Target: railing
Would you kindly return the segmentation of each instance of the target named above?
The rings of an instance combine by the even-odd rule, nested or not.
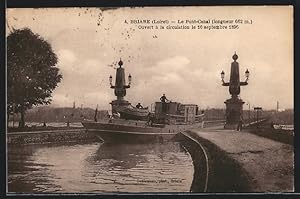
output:
[[[294,125],[287,125],[277,124],[273,124],[273,128],[275,129],[288,130],[294,130]]]
[[[261,123],[267,120],[266,118],[262,119],[259,119],[261,120],[250,122],[251,123],[246,123],[245,122],[244,127],[248,127],[256,125]]]
[[[203,124],[202,128],[216,126],[220,126],[225,124],[226,120],[212,120],[208,121],[204,121]]]
[[[183,124],[187,123],[186,118],[186,116],[182,115],[166,114],[169,118],[169,119],[174,121],[177,124]],[[202,122],[203,120],[204,114],[199,114],[201,115],[195,115],[195,121],[193,122]]]

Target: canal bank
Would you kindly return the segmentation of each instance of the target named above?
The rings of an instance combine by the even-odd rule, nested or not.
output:
[[[194,170],[194,175],[193,180],[190,191],[193,192],[209,192],[213,193],[228,192],[251,192],[251,189],[248,175],[244,168],[235,160],[230,157],[221,149],[217,146],[207,140],[203,139],[192,132],[188,131],[178,134],[177,138],[180,142],[187,150],[190,154],[193,160]]]
[[[96,137],[86,132],[86,130],[82,128],[78,128],[74,129],[57,129],[59,130],[54,129],[41,131],[37,131],[17,132],[13,132],[7,133],[7,144],[38,144],[53,143],[74,142],[83,142],[96,141],[97,139]]]
[[[294,171],[293,146],[281,143],[249,133],[243,131],[241,132],[233,130],[226,130],[218,128],[208,128],[206,129],[199,129],[187,132],[187,134],[202,144],[208,153],[208,159],[210,170],[208,185],[208,191],[211,192],[292,192],[294,189]]]
[[[291,146],[245,132],[240,132],[212,127],[197,129],[176,135],[177,140],[185,147],[192,157],[194,168],[193,179],[190,190],[192,192],[286,192],[293,191],[293,147]],[[56,131],[54,130],[42,131],[7,133],[7,143],[11,145],[17,145],[74,142],[79,143],[94,141],[98,139],[88,133],[83,129],[68,129]]]

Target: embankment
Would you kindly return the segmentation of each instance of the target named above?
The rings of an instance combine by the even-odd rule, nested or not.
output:
[[[177,138],[189,152],[192,156],[194,167],[194,178],[191,187],[191,192],[205,192],[205,184],[207,180],[207,187],[206,192],[251,192],[252,189],[250,185],[249,177],[247,173],[240,165],[237,161],[231,158],[222,150],[219,147],[205,139],[201,138],[192,132],[189,131],[182,134],[178,134]],[[204,152],[207,156],[208,160],[208,169],[206,167],[206,160]],[[203,149],[200,146],[199,143],[202,145]],[[208,175],[206,172],[208,171]]]
[[[7,136],[7,144],[39,144],[50,143],[75,142],[80,142],[96,141],[97,139],[96,137],[86,132],[86,130],[82,129],[70,129],[68,130],[56,130],[40,131],[24,132],[8,133]]]
[[[176,141],[179,141],[190,154],[192,158],[194,167],[194,174],[192,184],[190,190],[190,192],[207,192],[207,167],[206,160],[204,152],[199,144],[182,133],[180,133],[176,135]]]

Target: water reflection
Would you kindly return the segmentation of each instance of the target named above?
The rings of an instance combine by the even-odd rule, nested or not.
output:
[[[67,144],[19,146],[10,146],[8,149],[8,186],[9,192],[111,192],[185,192],[189,191],[193,176],[193,167],[191,158],[187,152],[177,143],[171,143],[157,144],[126,144],[110,145],[98,143],[94,143],[77,145]]]

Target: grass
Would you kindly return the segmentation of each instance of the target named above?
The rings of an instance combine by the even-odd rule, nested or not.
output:
[[[287,130],[277,129],[272,128],[271,125],[272,120],[270,119],[269,119],[259,125],[259,128],[255,125],[245,128],[245,131],[256,135],[259,136],[273,140],[279,142],[291,145],[293,146],[294,144],[294,137],[293,133],[294,131]]]
[[[259,136],[266,138],[279,142],[291,145],[293,146],[294,144],[294,140],[293,131],[282,130],[278,129],[266,128],[250,128],[245,130],[248,132]]]

